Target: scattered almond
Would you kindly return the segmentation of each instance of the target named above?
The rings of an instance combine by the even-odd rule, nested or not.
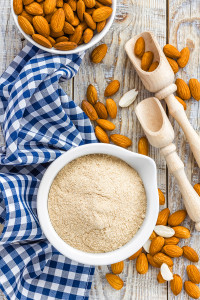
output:
[[[141,253],[142,252],[142,248],[141,247],[138,251],[131,256],[130,255],[129,260],[133,260],[138,257]]]
[[[187,214],[185,210],[179,210],[175,212],[169,216],[168,220],[168,224],[171,226],[177,226],[181,224],[185,219]]]
[[[194,283],[199,284],[200,282],[200,272],[198,268],[194,265],[188,265],[186,269],[187,270],[187,274],[191,282],[192,281]]]
[[[179,226],[175,226],[177,227],[172,227],[172,228],[175,232],[174,236],[178,238],[181,238],[186,239],[190,237],[190,233],[189,229],[185,228],[187,227]]]
[[[165,197],[162,191],[158,188],[159,199],[159,203],[160,205],[164,205],[165,203]]]
[[[184,246],[182,247],[183,251],[183,256],[192,262],[197,262],[199,261],[199,257],[196,251],[192,248],[188,246]]]
[[[164,280],[161,274],[161,272],[159,272],[157,276],[157,280],[159,284],[160,283],[161,284],[166,282],[165,278]]]
[[[135,100],[138,94],[138,93],[139,92],[134,89],[133,89],[129,91],[124,94],[121,98],[119,102],[119,106],[122,107],[127,107],[131,105]]]
[[[119,90],[120,86],[120,82],[118,80],[114,80],[110,82],[106,88],[104,94],[105,97],[109,97],[115,94]]]
[[[153,52],[149,51],[148,51],[143,54],[141,62],[141,66],[142,70],[147,71],[148,71],[153,61],[154,56]]]
[[[165,238],[165,245],[177,245],[178,244],[180,240],[176,237],[172,237],[170,238]]]
[[[91,84],[90,84],[87,89],[87,99],[90,104],[95,105],[96,101],[97,103],[98,97],[98,96],[96,88]]]
[[[176,245],[165,245],[163,248],[164,251],[168,256],[173,257],[178,257],[182,256],[183,252],[183,249],[180,247]]]
[[[177,296],[181,292],[183,284],[182,279],[178,274],[174,274],[173,276],[173,280],[170,283],[171,289],[174,295]]]
[[[89,118],[89,119],[93,121],[96,120],[97,120],[98,116],[95,109],[94,108],[88,101],[84,100],[82,102],[82,108],[85,113]]]
[[[106,274],[106,278],[108,282],[114,289],[119,290],[123,287],[123,283],[122,279],[118,276],[114,274],[108,274],[110,273]]]
[[[167,264],[163,263],[161,266],[160,271],[161,274],[163,279],[167,281],[171,281],[173,279],[173,275]]]
[[[110,121],[102,119],[97,119],[96,121],[98,125],[104,129],[105,130],[111,131],[115,129],[115,125]]]
[[[143,37],[139,37],[141,38],[138,38],[135,44],[134,51],[135,55],[141,58],[142,58],[143,55],[145,51],[145,42]]]
[[[200,83],[197,79],[193,78],[192,77],[189,81],[189,85],[190,91],[192,95],[193,98],[198,101],[200,100]]]
[[[198,195],[200,196],[200,184],[198,183],[194,185],[194,188]]]
[[[94,106],[95,109],[100,119],[106,119],[108,118],[108,114],[106,108],[104,104],[100,102],[97,102]]]
[[[92,51],[91,56],[91,61],[96,64],[101,62],[105,56],[107,52],[107,46],[106,44],[102,44],[98,46]]]
[[[154,267],[156,268],[160,268],[160,265],[159,265],[155,263],[152,255],[148,254],[147,253],[147,258],[149,263]]]
[[[114,100],[110,98],[106,100],[106,106],[109,116],[113,119],[115,119],[117,114],[117,106]]]
[[[178,78],[179,79],[176,79],[175,83],[177,86],[177,93],[180,98],[184,100],[188,100],[192,97],[191,96],[190,90],[186,82],[182,79]]]
[[[119,134],[114,134],[110,136],[111,141],[115,144],[121,147],[126,148],[130,147],[132,145],[132,141],[127,137],[123,135]]]
[[[187,104],[186,106],[185,100],[184,102],[180,97],[176,96],[175,97],[183,106],[184,110],[188,109],[187,108]]]
[[[124,263],[122,260],[121,262],[115,263],[111,265],[111,269],[114,274],[118,274],[122,273],[124,267]]]
[[[181,53],[177,50],[177,48],[170,44],[168,44],[163,47],[163,51],[164,53],[167,57],[176,59],[181,57]]]
[[[164,238],[159,236],[157,237],[155,237],[151,242],[150,249],[149,247],[149,252],[153,257],[156,253],[160,252],[164,245]]]
[[[195,284],[190,281],[185,281],[184,286],[184,288],[187,294],[191,297],[195,299],[198,299],[200,296],[200,288]]]
[[[174,59],[167,57],[166,57],[174,73],[177,73],[179,71],[179,67],[177,63]]]
[[[182,49],[180,53],[181,53],[180,59],[179,57],[177,61],[177,62],[180,67],[183,68],[186,66],[189,60],[190,55],[190,51],[188,47],[186,47]]]
[[[174,266],[173,265],[173,262],[171,258],[163,253],[160,252],[158,253],[153,256],[154,262],[160,266],[164,263],[165,263],[170,267]]]
[[[138,153],[144,155],[148,156],[149,149],[149,145],[148,141],[146,137],[142,137],[139,139],[138,146]]]
[[[109,138],[107,134],[100,126],[96,126],[95,129],[95,134],[98,140],[103,143],[109,143]]]
[[[141,253],[137,258],[136,265],[136,269],[139,274],[144,274],[148,272],[148,261],[146,255],[143,253]]]
[[[156,225],[167,225],[167,223],[170,212],[169,208],[166,208],[164,209],[159,213]]]

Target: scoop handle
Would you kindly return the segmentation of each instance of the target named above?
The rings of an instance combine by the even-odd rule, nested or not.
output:
[[[200,198],[190,183],[185,173],[184,169],[184,165],[182,161],[179,157],[176,151],[176,146],[173,144],[171,144],[167,146],[162,148],[161,151],[165,158],[170,172],[173,174],[177,181],[179,186],[180,191],[182,195],[184,202],[184,204],[189,216],[195,223],[195,227],[197,231],[200,231]]]
[[[186,137],[190,145],[191,150],[199,167],[200,167],[200,137],[194,129],[190,123],[185,112],[183,107],[177,100],[173,94],[171,94],[165,98],[169,111],[169,112],[174,118],[178,123],[183,130]]]

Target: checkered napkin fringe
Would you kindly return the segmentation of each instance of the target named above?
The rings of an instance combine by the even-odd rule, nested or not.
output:
[[[76,74],[84,54],[65,55],[52,55],[28,44],[19,54],[0,78],[0,122],[6,144],[0,148],[0,222],[5,226],[0,237],[0,287],[8,299],[31,300],[59,299],[82,300],[88,299],[94,267],[81,265],[64,257],[48,242],[42,232],[38,221],[36,209],[36,198],[39,182],[48,164],[68,149],[87,143],[97,142],[90,121],[80,108],[69,98],[58,84],[58,80],[70,79]]]

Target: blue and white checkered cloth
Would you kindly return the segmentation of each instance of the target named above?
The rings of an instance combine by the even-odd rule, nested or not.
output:
[[[39,183],[42,176],[49,163],[55,159],[65,151],[82,144],[96,142],[94,131],[90,121],[80,108],[68,97],[58,83],[59,80],[70,79],[76,74],[84,54],[65,55],[52,55],[28,44],[13,61],[0,79],[0,121],[6,146],[0,147],[0,220],[4,227],[0,237],[0,287],[8,299],[17,300],[73,299],[82,300],[88,299],[94,267],[81,265],[64,257],[48,242],[42,232],[38,221],[36,209],[36,197]]]

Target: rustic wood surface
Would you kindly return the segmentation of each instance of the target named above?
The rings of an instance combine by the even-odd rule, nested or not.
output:
[[[114,78],[119,80],[121,84],[120,90],[114,98],[118,104],[121,95],[132,88],[139,90],[139,95],[136,103],[128,108],[118,110],[118,115],[115,121],[116,127],[115,132],[124,134],[130,137],[133,142],[132,151],[137,151],[137,141],[143,134],[134,112],[134,108],[139,101],[151,95],[144,88],[135,72],[124,51],[124,45],[129,38],[143,31],[150,30],[155,34],[162,46],[168,42],[172,43],[180,49],[187,45],[192,52],[188,66],[178,73],[177,76],[187,80],[191,77],[200,78],[200,20],[199,16],[200,10],[200,0],[118,0],[116,19],[111,29],[103,41],[108,45],[109,51],[102,64],[97,65],[91,64],[89,59],[90,49],[86,54],[78,75],[72,80],[62,85],[78,104],[85,98],[86,89],[89,83],[94,84],[98,90],[100,101],[106,101],[103,95],[104,89],[109,81]],[[126,261],[124,271],[120,276],[124,281],[124,288],[120,291],[113,290],[107,283],[105,279],[105,274],[110,271],[110,266],[97,267],[89,299],[96,300],[140,300],[189,299],[183,291],[177,298],[172,294],[168,284],[157,284],[157,270],[150,267],[147,275],[138,275],[135,269],[135,261]],[[0,16],[0,69],[2,73],[24,45],[25,41],[16,28],[13,21],[10,9],[10,0],[0,0],[1,7]],[[156,162],[158,170],[158,184],[166,196],[167,204],[172,212],[183,207],[181,197],[175,180],[167,171],[164,159],[159,155],[159,150],[150,147],[150,155]],[[200,171],[194,160],[184,136],[177,123],[170,117],[176,134],[175,142],[178,153],[185,163],[187,175],[193,184],[200,181]],[[198,102],[190,99],[187,103],[187,114],[195,129],[200,133],[200,111]],[[192,232],[192,238],[188,241],[182,241],[181,244],[189,244],[199,251],[200,235],[194,229],[194,224],[187,219],[185,223]],[[183,278],[187,279],[185,268],[188,262],[182,258],[175,260],[174,273],[180,274]],[[5,299],[0,293],[0,300]]]

